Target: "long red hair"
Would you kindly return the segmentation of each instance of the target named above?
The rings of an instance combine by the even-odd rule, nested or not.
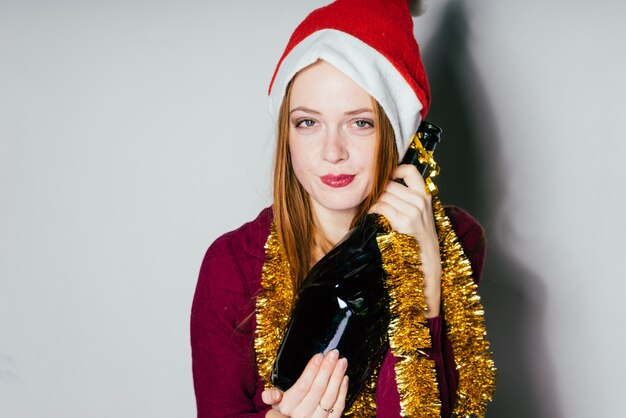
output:
[[[278,118],[277,148],[275,157],[273,189],[274,205],[273,203],[274,221],[280,243],[291,270],[294,294],[298,291],[304,278],[313,264],[313,252],[317,248],[326,253],[333,244],[320,232],[315,223],[310,201],[310,197],[299,182],[293,170],[289,142],[289,113],[292,79],[286,89],[286,93],[281,106]],[[398,152],[396,148],[393,128],[382,108],[373,97],[372,104],[374,112],[374,122],[377,144],[374,158],[375,178],[370,193],[360,205],[352,222],[352,226],[366,215],[370,207],[378,200],[398,163]]]

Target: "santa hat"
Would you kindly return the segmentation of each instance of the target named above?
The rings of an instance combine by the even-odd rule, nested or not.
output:
[[[270,109],[273,116],[277,117],[288,83],[300,70],[321,59],[334,66],[353,80],[380,103],[393,127],[400,156],[404,154],[430,105],[430,93],[426,74],[421,59],[418,45],[414,37],[411,11],[423,12],[423,1],[395,0],[337,0],[329,5],[313,11],[294,31],[272,77],[269,89]]]

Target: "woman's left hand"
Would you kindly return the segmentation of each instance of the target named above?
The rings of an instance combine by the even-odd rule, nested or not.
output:
[[[406,186],[394,181],[389,181],[385,190],[378,201],[370,208],[369,212],[385,216],[395,231],[415,237],[420,247],[420,254],[424,276],[424,291],[426,302],[428,308],[427,317],[432,318],[439,315],[441,294],[441,262],[437,234],[433,214],[431,196],[427,191],[424,180],[414,165],[399,165],[393,174],[393,178],[404,180]]]

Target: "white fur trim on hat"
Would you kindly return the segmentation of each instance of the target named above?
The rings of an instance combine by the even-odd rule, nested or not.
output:
[[[420,124],[422,104],[409,84],[388,60],[376,50],[358,39],[344,32],[331,29],[324,29],[313,33],[293,48],[280,65],[270,92],[270,112],[276,120],[289,81],[301,70],[321,59],[329,63],[348,76],[379,102],[389,119],[395,134],[398,153],[402,157]]]

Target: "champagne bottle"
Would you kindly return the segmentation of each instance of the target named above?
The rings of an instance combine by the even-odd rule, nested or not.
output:
[[[376,237],[382,231],[376,220],[376,215],[367,215],[330,251],[314,265],[304,280],[297,296],[293,311],[275,361],[271,377],[273,385],[283,390],[289,389],[299,377],[312,356],[319,352],[325,354],[333,349],[338,349],[340,355],[348,360],[349,385],[346,406],[346,411],[363,388],[370,374],[379,366],[387,347],[387,331],[389,323],[388,296],[384,286],[385,275]],[[431,174],[431,170],[437,169],[431,156],[440,138],[441,129],[425,120],[420,126],[412,144],[400,164],[414,164],[426,179]]]

